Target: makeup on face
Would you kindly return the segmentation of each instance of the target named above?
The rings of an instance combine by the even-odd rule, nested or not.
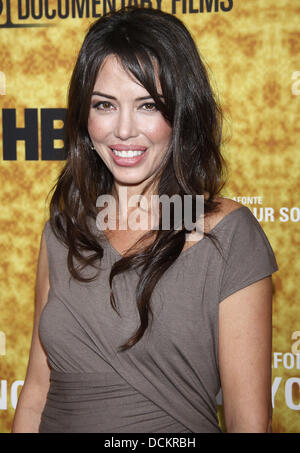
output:
[[[171,136],[171,127],[157,107],[154,101],[143,86],[126,72],[115,56],[110,55],[101,67],[96,80],[91,101],[91,105],[88,123],[88,129],[94,148],[112,173],[116,181],[121,184],[144,185],[157,169],[168,150]]]

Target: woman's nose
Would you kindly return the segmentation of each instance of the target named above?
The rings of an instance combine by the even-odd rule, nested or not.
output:
[[[138,135],[137,129],[137,125],[134,116],[134,112],[133,112],[128,109],[121,109],[123,110],[119,110],[116,121],[115,130],[115,136],[123,140],[125,140],[131,137]]]

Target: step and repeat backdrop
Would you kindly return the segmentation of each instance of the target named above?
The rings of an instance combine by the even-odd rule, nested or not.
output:
[[[132,4],[137,4],[161,9],[179,17],[188,27],[208,68],[213,87],[223,106],[225,117],[223,154],[228,163],[229,173],[228,182],[221,195],[228,197],[248,206],[261,224],[268,237],[276,256],[280,270],[273,275],[274,293],[272,387],[273,419],[273,433],[300,433],[300,316],[299,291],[300,259],[298,255],[300,210],[299,198],[300,140],[300,43],[299,20],[300,10],[298,2],[283,0],[161,0],[132,2],[125,0],[0,0],[0,204],[0,432],[10,432],[17,400],[25,377],[33,324],[35,279],[40,238],[43,226],[48,217],[49,193],[65,160],[63,134],[68,85],[73,66],[84,36],[90,24],[108,11]],[[219,398],[219,421],[225,430],[221,395]]]

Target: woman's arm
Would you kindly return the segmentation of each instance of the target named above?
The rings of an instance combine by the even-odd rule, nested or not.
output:
[[[264,433],[271,432],[272,405],[271,400],[271,366],[272,344],[272,279],[270,275],[236,292],[222,301],[219,308],[219,365],[225,417],[227,432],[234,433]]]
[[[43,233],[41,240],[37,271],[35,301],[35,310],[34,325],[28,366],[24,384],[19,397],[12,428],[12,433],[29,433],[38,432],[40,421],[42,411],[44,407],[49,386],[49,381],[50,371],[47,362],[46,355],[41,345],[38,333],[38,326],[41,313],[47,301],[49,288],[49,276],[47,251],[45,238]]]

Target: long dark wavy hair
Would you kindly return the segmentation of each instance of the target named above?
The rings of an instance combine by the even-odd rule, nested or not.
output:
[[[197,195],[210,194],[204,201],[204,214],[218,210],[218,204],[213,198],[223,189],[226,163],[221,154],[223,117],[221,108],[210,85],[208,73],[189,31],[179,19],[172,15],[156,9],[135,7],[127,7],[118,11],[108,13],[91,25],[82,46],[72,76],[69,89],[65,144],[67,152],[66,163],[50,193],[53,192],[50,203],[50,224],[57,238],[68,247],[68,268],[72,277],[82,282],[89,282],[98,276],[87,278],[81,274],[86,265],[99,270],[103,249],[87,218],[95,220],[100,209],[96,207],[96,199],[103,194],[111,194],[114,182],[113,176],[96,151],[92,148],[87,126],[93,89],[98,72],[106,57],[110,55],[116,55],[126,71],[132,74],[149,93],[164,117],[172,127],[170,146],[158,170],[143,192],[155,181],[158,196],[165,194],[170,197],[176,194],[183,199],[184,195],[191,195],[194,202]],[[140,325],[127,342],[120,347],[121,351],[130,348],[140,340],[148,326],[153,313],[151,309],[151,295],[158,281],[182,252],[187,231],[182,220],[182,229],[177,229],[172,221],[169,230],[162,229],[160,220],[159,230],[147,232],[135,245],[143,243],[142,239],[155,238],[151,245],[140,247],[137,252],[128,254],[114,264],[109,277],[111,291],[110,304],[118,312],[112,288],[112,280],[118,274],[131,268],[140,269],[140,276],[136,291],[136,298],[140,319]],[[163,96],[162,101],[158,93],[155,78],[157,68]],[[216,237],[210,233],[203,233],[216,244]],[[193,216],[197,204],[193,203]]]

